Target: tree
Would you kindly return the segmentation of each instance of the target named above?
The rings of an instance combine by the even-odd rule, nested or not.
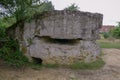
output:
[[[119,22],[115,29],[111,30],[110,33],[112,36],[113,37],[119,39],[120,39],[120,22]]]
[[[2,10],[2,12],[0,12],[2,15],[9,16],[14,15],[16,19],[16,21],[19,21],[24,18],[33,16],[36,12],[42,12],[42,11],[54,9],[54,8],[51,2],[46,0],[40,1],[42,0],[0,0],[0,6]]]
[[[0,27],[2,27],[6,28],[10,26],[14,23],[16,22],[16,21],[15,17],[11,16],[10,17],[6,17],[0,18]]]
[[[79,7],[74,3],[72,4],[64,9],[64,10],[77,11],[79,10]]]

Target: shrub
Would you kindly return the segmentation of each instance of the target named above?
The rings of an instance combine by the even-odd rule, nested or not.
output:
[[[114,29],[110,31],[110,32],[112,36],[113,37],[117,39],[120,39],[120,26],[118,27],[117,27]]]
[[[0,27],[0,40],[4,39],[5,37],[6,39],[5,29],[7,28],[3,27]]]
[[[1,28],[0,26],[0,34],[1,32],[0,37],[0,59],[7,64],[13,66],[19,67],[26,64],[28,61],[27,56],[26,58],[24,54],[22,54],[22,53],[19,49],[19,45],[17,41],[18,40],[14,40],[9,38],[8,37],[5,33],[5,28]]]
[[[104,38],[105,38],[105,39],[110,37],[110,34],[107,32],[103,32],[105,33],[102,33]]]
[[[72,4],[64,9],[64,10],[77,11],[79,10],[79,7],[74,3]]]
[[[24,65],[29,62],[28,61],[27,57],[25,57],[25,55],[19,50],[19,46],[17,42],[18,41],[13,40],[9,40],[9,42],[8,40],[0,50],[0,59],[1,59],[7,64],[13,66],[19,67]]]

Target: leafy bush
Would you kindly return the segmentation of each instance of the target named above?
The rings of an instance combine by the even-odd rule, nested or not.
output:
[[[18,41],[13,40],[9,40],[9,42],[8,40],[0,50],[0,59],[1,59],[7,64],[13,66],[19,67],[26,64],[27,62],[28,64],[28,60],[26,56],[25,58],[25,55],[19,50],[19,46],[17,42]]]
[[[16,22],[15,16],[13,14],[12,16],[8,16],[0,18],[0,29],[1,27],[4,28],[8,27],[12,25]]]
[[[4,39],[5,37],[6,39],[5,28],[5,27],[0,27],[0,40]]]
[[[114,29],[110,31],[110,32],[112,36],[113,37],[117,39],[120,39],[120,26],[118,27],[117,27]]]
[[[2,60],[7,64],[13,66],[19,67],[26,64],[27,62],[28,64],[28,61],[27,56],[26,58],[24,54],[22,54],[22,53],[19,49],[19,45],[17,41],[18,40],[9,39],[7,35],[5,33],[5,28],[1,28],[0,26],[0,34],[1,32],[0,37],[0,59]]]
[[[102,33],[104,38],[105,38],[105,39],[110,37],[110,34],[107,32],[103,32],[105,33]]]
[[[79,10],[79,7],[74,3],[72,4],[64,9],[64,10],[77,11]]]

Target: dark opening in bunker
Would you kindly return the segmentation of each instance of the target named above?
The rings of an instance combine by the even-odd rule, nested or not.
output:
[[[40,64],[41,65],[43,60],[40,58],[38,58],[32,57],[33,62],[36,64]]]
[[[44,42],[49,43],[60,44],[69,45],[74,45],[78,43],[79,43],[80,39],[60,39],[52,38],[44,36],[45,37],[41,37],[41,40],[46,41]]]

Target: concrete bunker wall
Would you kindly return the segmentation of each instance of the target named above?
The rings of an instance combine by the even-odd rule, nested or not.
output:
[[[51,12],[38,15],[36,15],[35,19],[33,19],[29,24],[28,22],[24,23],[24,26],[17,26],[13,29],[9,29],[9,34],[18,40],[20,44],[21,50],[27,55],[31,57],[38,58],[40,58],[41,59],[43,64],[52,63],[66,64],[70,64],[79,61],[84,61],[88,62],[91,61],[96,60],[96,57],[99,56],[100,52],[100,49],[95,42],[99,37],[99,29],[101,28],[102,22],[102,15],[97,13],[93,13],[77,11],[55,11]]]

